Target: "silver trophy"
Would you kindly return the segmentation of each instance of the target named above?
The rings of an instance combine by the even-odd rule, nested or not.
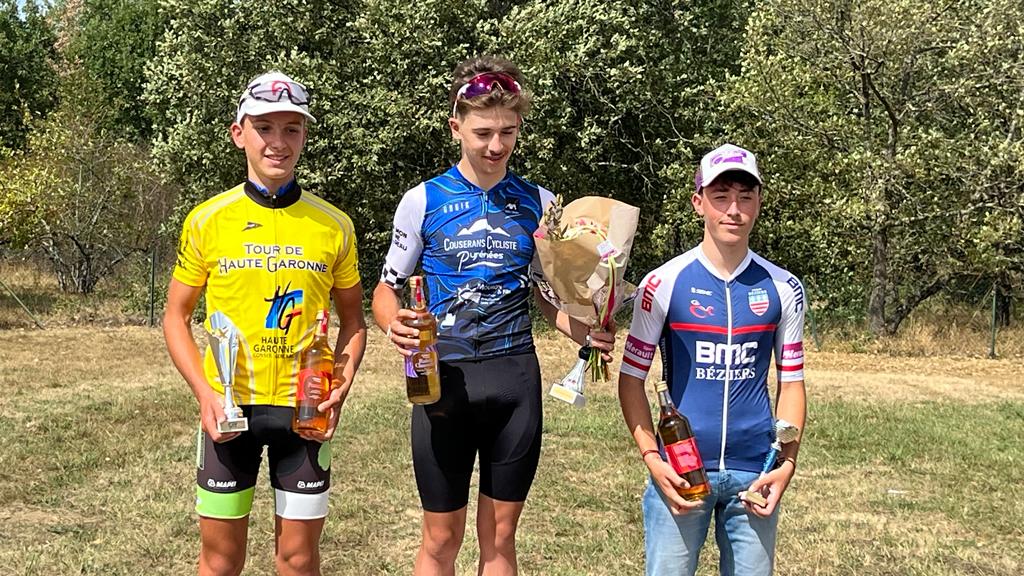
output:
[[[798,427],[781,418],[775,421],[775,441],[771,444],[771,448],[766,457],[761,474],[763,476],[773,469],[783,445],[794,441],[799,437],[800,431]]]
[[[233,383],[238,351],[238,329],[224,312],[216,311],[209,318],[210,330],[208,337],[209,343],[224,393],[224,406],[225,420],[218,422],[217,427],[219,433],[243,432],[248,430],[248,422],[240,407],[235,404],[233,396]]]
[[[584,394],[584,388],[586,377],[586,370],[591,353],[590,336],[588,335],[584,346],[579,349],[577,362],[567,375],[561,380],[554,383],[551,388],[549,394],[554,397],[578,408],[584,407],[586,402]]]

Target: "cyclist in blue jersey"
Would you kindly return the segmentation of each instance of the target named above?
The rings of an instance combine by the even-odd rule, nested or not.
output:
[[[806,406],[803,369],[804,292],[799,279],[749,250],[749,237],[761,207],[762,182],[753,153],[728,143],[705,155],[697,172],[692,204],[705,223],[702,243],[646,275],[635,308],[620,373],[619,394],[623,415],[651,475],[643,500],[647,575],[693,575],[713,517],[722,575],[765,575],[772,574],[779,503],[795,472],[799,440],[784,445],[776,469],[760,474],[774,437],[774,416],[804,428]],[[676,491],[689,486],[664,459],[664,449],[656,440],[644,385],[656,348],[660,348],[665,376],[673,401],[690,420],[711,487],[711,495],[697,502],[685,501]],[[773,413],[766,383],[773,355],[778,377],[776,408]],[[741,491],[758,491],[767,498],[763,507],[739,498]]]
[[[455,561],[463,539],[471,475],[479,453],[480,482],[477,527],[480,549],[479,574],[517,574],[515,536],[519,518],[538,465],[541,444],[542,412],[540,372],[532,337],[528,303],[532,292],[546,318],[575,341],[583,344],[587,338],[608,357],[614,346],[614,333],[591,330],[548,304],[531,285],[529,268],[534,255],[533,235],[553,194],[507,170],[530,99],[518,68],[502,58],[486,56],[467,60],[456,66],[449,96],[451,135],[461,145],[461,158],[455,166],[407,191],[396,209],[392,242],[372,301],[375,321],[404,356],[418,344],[417,331],[402,324],[416,315],[399,304],[406,279],[421,265],[427,281],[430,310],[438,319],[442,394],[438,403],[413,407],[411,440],[415,475],[423,509],[422,541],[416,560],[414,574],[454,574]]]

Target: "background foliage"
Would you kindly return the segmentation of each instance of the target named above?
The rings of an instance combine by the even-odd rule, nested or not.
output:
[[[143,216],[145,243],[170,243],[185,212],[197,202],[232,186],[244,177],[244,161],[227,136],[237,96],[250,78],[269,68],[282,69],[312,88],[315,123],[299,171],[304,186],[348,211],[360,232],[362,273],[369,287],[377,276],[396,203],[405,190],[458,160],[446,128],[448,76],[459,60],[483,52],[501,53],[521,65],[535,98],[512,168],[568,198],[607,194],[641,207],[642,220],[630,276],[636,277],[697,242],[702,233],[689,205],[693,170],[702,153],[727,140],[757,152],[768,186],[754,248],[800,276],[810,291],[813,309],[826,320],[864,322],[874,334],[894,333],[914,309],[932,297],[977,301],[996,289],[1005,321],[1024,281],[1024,102],[1024,7],[1009,0],[934,3],[921,0],[704,0],[600,1],[489,0],[401,2],[394,0],[299,1],[213,0],[65,0],[44,13],[2,0],[3,29],[20,47],[3,64],[33,82],[2,111],[0,171],[11,182],[34,182],[77,145],[107,147],[115,141],[131,149],[128,171],[159,175],[173,211],[153,210]],[[28,194],[0,196],[0,245],[19,246],[39,241]],[[97,137],[53,138],[55,129],[88,126]],[[140,246],[111,227],[106,238],[123,250]],[[41,121],[50,110],[60,110],[57,122]]]

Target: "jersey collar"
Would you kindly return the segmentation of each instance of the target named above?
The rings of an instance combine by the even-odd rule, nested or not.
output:
[[[723,276],[710,261],[704,252],[702,246],[698,245],[697,249],[698,251],[697,257],[706,270],[714,276],[726,282],[730,282],[742,274],[751,263],[753,252],[748,248],[747,252],[744,258],[734,271],[730,277]]]
[[[270,196],[265,188],[261,187],[250,181],[246,180],[244,184],[244,191],[249,198],[259,205],[268,208],[286,208],[296,203],[299,199],[302,192],[296,181],[293,180],[281,187],[276,195]]]
[[[504,177],[500,180],[490,189],[485,191],[480,187],[469,180],[462,174],[457,165],[453,165],[447,172],[450,177],[464,184],[467,188],[466,192],[486,192],[488,193],[503,189],[513,176],[512,171],[507,169]]]

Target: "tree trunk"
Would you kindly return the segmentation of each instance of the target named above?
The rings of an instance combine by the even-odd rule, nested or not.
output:
[[[1002,328],[1007,328],[1011,326],[1012,310],[1012,299],[1004,284],[998,283],[995,288],[995,318],[996,326]]]
[[[880,226],[874,232],[872,236],[872,266],[871,287],[868,304],[868,325],[870,333],[877,337],[886,332],[886,294],[888,287],[888,249],[887,232],[885,228]]]

